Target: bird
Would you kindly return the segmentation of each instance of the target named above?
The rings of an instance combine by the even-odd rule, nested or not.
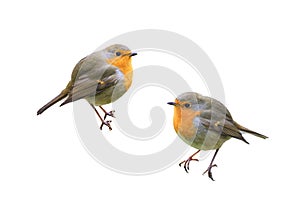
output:
[[[243,136],[241,132],[245,132],[264,139],[269,138],[266,136],[251,130],[241,125],[234,121],[228,109],[219,101],[213,98],[205,96],[195,92],[186,92],[179,95],[174,102],[168,102],[168,104],[174,106],[173,125],[175,131],[181,140],[182,139],[185,143],[199,150],[193,154],[186,160],[182,161],[179,165],[180,166],[184,163],[184,169],[188,174],[190,161],[199,161],[194,156],[202,150],[215,150],[213,157],[207,169],[203,174],[208,173],[209,178],[214,181],[211,169],[218,166],[214,162],[216,156],[223,143],[232,138],[237,139],[249,144]]]
[[[71,79],[63,90],[54,98],[37,111],[37,115],[41,114],[50,107],[63,99],[65,99],[60,106],[82,99],[86,100],[94,110],[101,121],[100,129],[102,130],[103,126],[107,126],[112,131],[111,121],[105,121],[107,116],[115,117],[114,114],[114,110],[108,112],[101,106],[114,102],[124,94],[131,86],[133,77],[133,70],[131,62],[131,58],[138,54],[132,52],[127,46],[120,44],[115,44],[110,46],[109,46],[102,50],[96,51],[81,59],[75,66],[71,75]],[[95,106],[98,106],[104,113],[104,117],[101,117]]]

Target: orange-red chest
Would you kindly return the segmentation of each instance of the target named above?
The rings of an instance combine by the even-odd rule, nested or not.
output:
[[[194,118],[198,115],[200,115],[200,111],[195,111],[191,109],[181,109],[181,107],[177,106],[174,107],[174,112],[173,123],[176,133],[187,139],[189,139],[194,138],[197,132],[197,127],[195,127],[194,122]]]
[[[124,83],[127,90],[131,85],[132,81],[133,71],[131,62],[131,58],[129,57],[121,57],[123,58],[107,60],[107,62],[114,66],[118,67],[123,74],[124,74],[125,78],[125,79]]]

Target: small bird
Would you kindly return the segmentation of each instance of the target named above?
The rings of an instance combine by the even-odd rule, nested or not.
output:
[[[108,104],[118,99],[128,90],[132,83],[133,71],[131,61],[131,57],[137,55],[137,53],[132,53],[128,47],[118,44],[114,44],[102,50],[94,52],[80,60],[73,69],[71,79],[65,88],[61,93],[37,111],[37,115],[42,114],[47,109],[62,99],[66,98],[60,106],[62,106],[68,103],[81,99],[86,99],[94,110],[101,121],[100,130],[105,124],[111,131],[112,129],[110,123],[112,121],[105,121],[106,117],[109,116],[114,117],[114,111],[106,112],[102,105]],[[100,115],[95,106],[99,106],[104,113],[103,119]]]
[[[175,102],[168,102],[168,104],[174,106],[174,111],[173,122],[174,128],[179,137],[186,143],[199,150],[178,165],[180,166],[184,163],[184,169],[188,174],[190,161],[199,161],[193,157],[202,150],[216,150],[208,168],[203,174],[203,175],[208,172],[208,177],[214,181],[211,170],[212,168],[218,166],[213,163],[218,152],[223,143],[232,138],[235,138],[249,144],[242,135],[241,131],[245,132],[264,139],[268,138],[268,137],[248,129],[235,122],[227,108],[219,101],[209,97],[203,96],[194,92],[187,92],[178,96],[175,100]]]

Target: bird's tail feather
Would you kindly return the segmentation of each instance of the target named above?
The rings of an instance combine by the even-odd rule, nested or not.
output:
[[[234,125],[240,130],[251,134],[257,137],[263,138],[264,139],[269,138],[266,136],[251,130],[242,126],[236,122],[234,122]]]
[[[37,115],[41,114],[46,110],[53,105],[67,96],[68,94],[64,89],[59,95],[54,98],[41,108],[37,111]]]

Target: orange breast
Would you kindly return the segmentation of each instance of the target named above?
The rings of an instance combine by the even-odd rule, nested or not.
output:
[[[122,73],[124,74],[125,78],[125,86],[127,90],[130,86],[131,86],[133,73],[132,71],[133,71],[131,62],[131,58],[127,56],[122,56],[124,57],[109,59],[107,61],[108,63],[119,68]]]
[[[173,122],[174,128],[176,132],[177,133],[187,139],[191,139],[194,138],[194,137],[197,132],[197,127],[194,126],[193,122],[195,117],[200,114],[200,111],[194,111],[191,109],[182,109],[179,107],[174,107],[174,113]]]
[[[177,133],[178,133],[179,127],[181,123],[181,111],[179,107],[174,107],[174,112],[173,121],[173,125],[176,132]]]

